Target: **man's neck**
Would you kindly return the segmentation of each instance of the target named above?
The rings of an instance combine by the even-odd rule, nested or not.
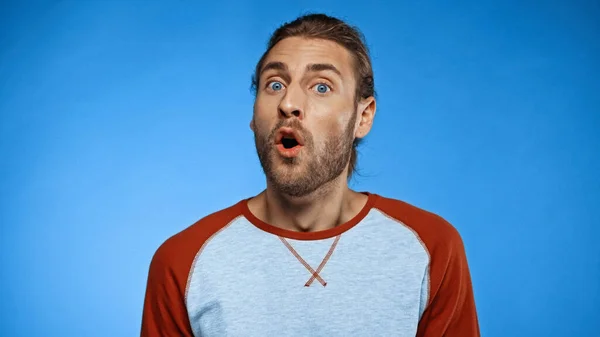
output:
[[[310,232],[326,230],[337,226],[350,220],[357,215],[367,202],[367,196],[352,190],[348,187],[347,182],[340,177],[310,194],[302,197],[292,197],[281,193],[268,184],[266,190],[250,200],[248,206],[251,212],[259,219],[274,226],[289,230],[303,232]]]

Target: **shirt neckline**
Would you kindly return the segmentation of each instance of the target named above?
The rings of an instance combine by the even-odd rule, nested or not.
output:
[[[366,203],[356,216],[348,221],[335,227],[325,230],[310,232],[300,232],[281,228],[267,223],[257,218],[249,209],[248,202],[251,198],[244,199],[240,203],[242,215],[251,223],[256,227],[271,234],[290,239],[299,240],[322,240],[332,238],[341,234],[351,229],[364,219],[374,205],[378,195],[367,192],[360,192],[368,196],[368,198]]]

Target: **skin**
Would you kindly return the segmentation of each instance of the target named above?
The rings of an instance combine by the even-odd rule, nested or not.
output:
[[[291,37],[278,42],[267,55],[259,78],[253,116],[250,126],[254,133],[257,150],[267,181],[266,189],[248,202],[249,209],[258,219],[286,230],[307,232],[326,230],[348,221],[363,208],[367,200],[366,196],[350,189],[346,178],[353,139],[365,137],[371,129],[376,109],[374,96],[355,101],[356,83],[352,55],[341,45],[328,40]],[[281,126],[293,127],[304,139],[304,146],[296,158],[285,158],[276,149],[274,139],[276,132]]]

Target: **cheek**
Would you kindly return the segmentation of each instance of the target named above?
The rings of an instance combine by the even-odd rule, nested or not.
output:
[[[254,131],[255,135],[261,138],[265,138],[269,136],[271,129],[267,123],[255,121]]]
[[[277,118],[277,114],[272,112],[272,108],[265,106],[264,102],[256,102],[254,106],[253,119],[254,127],[254,131],[260,134],[270,131],[270,127],[275,123]]]
[[[328,138],[336,136],[339,136],[346,131],[348,125],[351,121],[351,112],[346,111],[344,112],[338,112],[323,116],[316,121],[315,126],[319,131],[318,134],[322,134]]]
[[[331,116],[328,118],[324,118],[319,120],[315,122],[314,128],[309,130],[313,130],[312,134],[315,147],[320,151],[325,150],[327,144],[336,139],[340,138],[343,133],[343,127],[338,119]]]
[[[262,92],[257,94],[254,104],[255,111],[260,112],[265,112],[269,111],[272,112],[274,108],[276,111],[281,99],[280,95],[267,94],[267,93]]]
[[[341,126],[345,126],[349,121],[354,110],[353,105],[348,103],[351,100],[345,96],[335,96],[335,97],[315,99],[310,101],[308,111],[315,119],[319,119],[322,123],[326,123],[335,130],[336,125]]]

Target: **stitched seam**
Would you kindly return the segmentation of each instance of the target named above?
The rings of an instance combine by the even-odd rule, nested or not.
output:
[[[327,254],[323,259],[321,263],[317,269],[316,274],[318,275],[322,270],[330,258],[337,245],[339,240],[340,240],[341,234],[337,236],[336,237],[329,250]],[[313,275],[305,285],[306,286],[310,286],[316,277]],[[323,286],[327,285],[325,283]]]
[[[280,239],[284,244],[292,253],[305,267],[310,273],[318,279],[321,284],[326,284],[326,283],[317,273],[297,252],[285,238],[281,237],[279,237]]]
[[[413,233],[413,234],[417,239],[426,253],[428,257],[428,265],[425,272],[429,273],[427,280],[427,286],[428,290],[426,304],[423,312],[426,310],[430,303],[429,302],[431,298],[431,255],[427,247],[420,236],[418,234],[413,228],[407,225],[401,221],[391,216],[382,210],[376,207],[372,208],[376,210],[389,219],[401,225]]]
[[[187,301],[188,299],[188,295],[191,279],[196,266],[197,261],[201,254],[204,249],[209,242],[211,240],[218,234],[228,227],[244,215],[238,215],[233,219],[226,225],[221,228],[206,239],[196,254],[194,258],[187,278],[185,291],[184,298],[184,302],[187,309],[188,305]]]
[[[285,238],[279,236],[280,239],[284,244],[292,253],[305,267],[313,276],[314,277],[316,277],[319,282],[323,285],[327,284],[326,283],[317,273],[297,252],[285,239]]]

